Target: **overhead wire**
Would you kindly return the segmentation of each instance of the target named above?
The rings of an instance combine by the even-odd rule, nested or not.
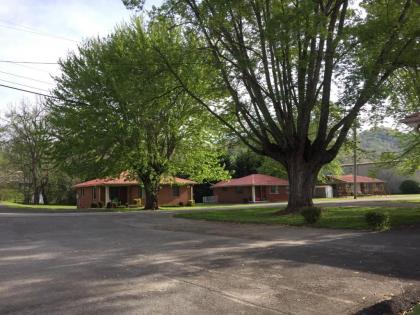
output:
[[[0,80],[1,81],[9,83],[16,85],[17,85],[33,89],[35,89],[46,92],[50,92],[48,90],[36,87],[35,87],[28,85],[12,81],[1,79]]]
[[[21,75],[15,74],[8,72],[0,70],[0,74],[1,73],[16,77],[37,82],[52,85],[50,84],[55,84],[52,82],[50,82],[37,79]]]
[[[79,102],[81,101],[76,101],[68,99],[60,98],[55,96],[28,90],[20,88],[7,85],[3,84],[0,83],[0,87],[2,87],[6,88],[20,91],[36,95],[54,99],[73,103],[78,104],[88,105],[87,103]]]
[[[35,34],[35,35],[48,37],[60,40],[63,40],[77,43],[79,41],[62,36],[61,36],[37,30],[37,29],[26,26],[15,24],[13,24],[9,22],[4,21],[0,21],[0,27],[28,33]]]

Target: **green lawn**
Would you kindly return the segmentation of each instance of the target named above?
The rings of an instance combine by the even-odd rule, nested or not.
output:
[[[420,207],[410,207],[329,207],[324,209],[322,215],[321,220],[313,226],[327,228],[360,229],[369,229],[364,218],[365,213],[372,210],[387,213],[390,217],[391,228],[408,224],[420,224]],[[298,214],[294,215],[276,215],[278,209],[268,208],[254,208],[250,209],[246,209],[227,211],[208,211],[178,214],[174,216],[180,218],[241,223],[270,224],[280,224],[298,226],[306,225],[302,216]]]
[[[0,204],[8,207],[19,208],[41,209],[45,209],[62,210],[73,210],[77,209],[75,205],[30,205],[18,203],[7,201],[1,201]]]
[[[132,208],[91,208],[79,209],[74,205],[30,205],[5,201],[0,201],[0,205],[16,209],[22,209],[22,211],[33,212],[46,212],[50,213],[59,212],[126,212],[139,211],[143,209],[143,208],[134,207]]]
[[[413,200],[419,202],[420,200],[420,194],[395,194],[393,195],[381,195],[363,196],[359,196],[358,195],[357,200],[381,200],[388,201],[392,200],[399,201]],[[321,203],[327,201],[352,201],[355,199],[351,196],[347,196],[349,197],[345,197],[323,198],[314,198],[314,202],[317,203]]]
[[[408,315],[420,315],[420,304],[418,304],[418,305],[414,307],[411,311],[406,314]]]

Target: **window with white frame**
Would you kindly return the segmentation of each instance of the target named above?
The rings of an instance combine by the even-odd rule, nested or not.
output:
[[[96,200],[96,187],[92,187],[92,200]]]
[[[270,193],[273,194],[279,194],[279,186],[270,186]]]

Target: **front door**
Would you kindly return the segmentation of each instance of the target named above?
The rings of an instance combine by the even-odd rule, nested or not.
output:
[[[265,186],[255,186],[256,200],[257,201],[265,201],[267,198]]]

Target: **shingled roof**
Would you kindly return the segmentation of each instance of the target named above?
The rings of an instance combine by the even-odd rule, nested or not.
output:
[[[329,179],[333,181],[341,182],[346,183],[353,183],[353,174],[348,174],[346,175],[332,175],[328,176]],[[385,182],[379,179],[369,177],[365,176],[358,176],[360,175],[356,176],[356,182],[359,183],[385,183]]]
[[[139,185],[138,181],[133,179],[128,176],[128,173],[124,172],[119,177],[113,178],[105,178],[95,179],[80,183],[73,186],[75,188],[89,187],[98,186],[122,186]],[[181,185],[192,185],[197,184],[196,182],[186,179],[175,177],[164,177],[161,181],[161,185],[168,185],[172,184]]]
[[[267,175],[259,174],[253,174],[244,177],[218,182],[210,188],[228,187],[243,186],[288,186],[289,184],[287,180]]]

